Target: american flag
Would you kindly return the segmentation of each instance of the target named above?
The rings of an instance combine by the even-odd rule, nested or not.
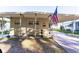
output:
[[[56,25],[57,25],[58,21],[57,10],[57,6],[53,15],[49,15],[53,24]]]

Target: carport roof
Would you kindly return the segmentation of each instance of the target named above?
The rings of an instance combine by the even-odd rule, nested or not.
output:
[[[20,17],[20,13],[21,14],[25,17],[35,17],[35,13],[37,13],[37,17],[40,18],[48,18],[48,16],[52,13],[48,13],[38,12],[22,12],[24,13],[16,12],[2,12],[1,14],[0,12],[0,17]],[[59,23],[60,22],[70,21],[74,20],[79,19],[79,15],[69,14],[58,14]]]

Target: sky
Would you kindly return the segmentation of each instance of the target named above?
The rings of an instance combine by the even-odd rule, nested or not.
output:
[[[56,6],[0,6],[0,12],[29,12],[27,11],[31,12],[33,11],[44,12],[48,12],[53,13],[55,10]],[[58,6],[58,13],[69,14],[79,14],[79,6]]]

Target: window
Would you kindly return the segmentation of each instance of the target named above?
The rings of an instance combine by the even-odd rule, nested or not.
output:
[[[34,24],[39,25],[39,21],[38,20],[35,24],[35,21],[29,21],[29,25],[36,25]]]
[[[33,21],[29,21],[29,25],[33,25]]]
[[[17,22],[16,21],[15,25],[19,25],[21,23]]]
[[[39,25],[39,21],[38,22],[37,20],[36,25]]]
[[[47,24],[43,23],[43,27],[46,27],[46,25]]]
[[[43,27],[46,27],[46,25],[43,25]]]
[[[71,27],[73,26],[73,23],[72,23],[67,26]]]
[[[79,22],[76,22],[77,26],[79,26]]]

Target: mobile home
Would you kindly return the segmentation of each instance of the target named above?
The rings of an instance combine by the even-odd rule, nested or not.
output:
[[[68,30],[72,32],[79,32],[79,19],[75,20],[71,21],[72,22],[67,21],[66,24],[64,23],[60,26],[64,27],[62,28],[67,31]]]

